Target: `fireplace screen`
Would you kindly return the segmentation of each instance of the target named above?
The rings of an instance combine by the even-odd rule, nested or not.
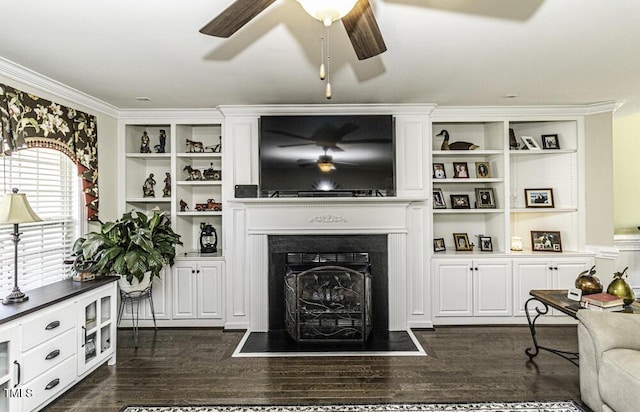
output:
[[[301,271],[290,270],[285,279],[286,328],[289,334],[297,341],[343,341],[366,340],[372,328],[371,303],[371,277],[368,271],[368,265],[363,270],[355,270],[346,266],[328,265],[326,261],[318,266]],[[362,257],[367,254],[350,254]]]

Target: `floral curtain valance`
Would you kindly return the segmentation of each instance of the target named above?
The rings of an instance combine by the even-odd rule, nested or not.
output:
[[[88,220],[93,221],[98,220],[98,169],[97,146],[97,124],[96,117],[69,107],[64,106],[21,91],[0,83],[0,145],[4,154],[9,155],[15,151],[28,148],[47,148],[59,150],[71,158],[78,168],[78,175],[82,178],[83,188],[86,203]]]

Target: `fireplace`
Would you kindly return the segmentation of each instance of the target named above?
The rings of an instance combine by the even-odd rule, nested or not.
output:
[[[322,327],[314,331],[312,326],[320,323],[308,323],[304,333],[293,332],[293,336],[301,342],[308,340],[330,340],[332,337],[321,335],[338,333],[340,340],[364,340],[371,330],[389,330],[387,235],[275,235],[268,238],[269,259],[268,304],[269,330],[288,330],[293,327],[291,323],[292,317],[299,316],[298,309],[306,304],[298,301],[303,296],[313,301],[314,274],[338,288],[348,285],[361,290],[364,301],[360,301],[360,308],[351,312],[351,318],[339,318],[343,315],[336,312],[320,315]],[[341,298],[344,305],[345,294],[340,298],[331,288],[327,297],[327,287],[324,287],[324,300],[318,295],[315,301],[320,305],[339,307]],[[294,282],[301,282],[300,275],[309,275],[308,279],[302,279],[303,285],[307,285],[309,295],[305,295],[298,290],[299,295],[295,295]],[[355,329],[339,328],[353,322]],[[352,309],[358,304],[355,299],[348,303]],[[347,279],[362,276],[360,283]],[[285,291],[290,289],[292,293],[287,299]],[[315,317],[319,312],[303,314]],[[356,321],[356,316],[361,316],[360,321]],[[315,293],[320,293],[321,286]],[[337,328],[329,327],[331,323]],[[339,280],[336,284],[335,275]]]
[[[371,282],[369,253],[340,253],[287,253],[287,273],[285,277],[285,322],[287,331],[292,338],[298,342],[329,341],[366,341],[372,329],[372,319]]]

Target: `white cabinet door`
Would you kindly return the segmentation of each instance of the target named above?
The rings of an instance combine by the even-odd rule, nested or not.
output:
[[[175,263],[172,274],[173,280],[173,319],[192,319],[196,318],[197,310],[197,285],[196,266],[194,262],[189,262],[181,261]]]
[[[543,290],[552,288],[550,264],[546,260],[536,259],[522,259],[514,262],[514,316],[526,316],[525,309],[525,303],[531,298],[530,291],[534,289]],[[529,310],[531,314],[535,314],[535,308],[544,306],[540,303],[531,302],[529,306]]]
[[[474,312],[474,316],[511,316],[513,295],[512,290],[511,263],[507,260],[477,260],[473,262]]]
[[[116,295],[117,287],[116,283],[112,282],[87,295],[78,301],[78,350],[77,354],[78,374],[80,376],[87,371],[110,357],[112,362],[115,354],[116,340]]]
[[[469,317],[473,315],[473,299],[472,260],[450,259],[452,260],[436,260],[434,264],[434,315],[444,317]]]
[[[214,262],[198,262],[196,271],[197,277],[197,318],[222,319],[222,284],[223,262],[216,261]]]
[[[19,325],[10,324],[0,328],[0,412],[6,412],[19,411],[22,398],[29,396],[20,385],[24,382],[18,381],[18,375],[21,374],[20,368],[22,367],[18,342],[19,338]]]
[[[558,259],[552,262],[552,280],[554,289],[567,289],[575,287],[575,281],[579,273],[590,268],[592,264],[590,259],[583,259],[567,258],[565,259]]]

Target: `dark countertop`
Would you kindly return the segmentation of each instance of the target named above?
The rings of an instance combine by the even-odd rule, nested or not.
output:
[[[80,294],[87,292],[118,280],[119,276],[101,276],[92,281],[82,282],[75,282],[71,279],[62,280],[48,285],[27,291],[23,291],[29,298],[27,301],[14,304],[0,304],[0,325],[11,321]]]

